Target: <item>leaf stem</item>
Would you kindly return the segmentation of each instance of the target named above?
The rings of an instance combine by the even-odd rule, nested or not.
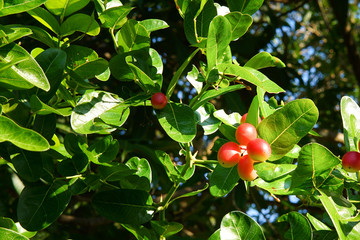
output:
[[[119,46],[116,40],[114,33],[114,28],[110,28],[109,31],[111,36],[114,43],[115,49],[118,54],[119,48]]]
[[[194,100],[188,105],[192,108],[199,100],[206,91],[211,85],[207,83],[206,83],[204,87],[203,87],[201,91],[194,99]]]

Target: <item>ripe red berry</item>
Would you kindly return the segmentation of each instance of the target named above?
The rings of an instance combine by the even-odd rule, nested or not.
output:
[[[270,157],[271,153],[271,147],[265,140],[258,138],[255,139],[250,141],[247,146],[248,155],[255,161],[259,161],[261,162],[265,161]]]
[[[237,143],[233,142],[227,142],[221,146],[218,152],[217,157],[220,165],[221,165],[226,168],[229,168],[235,166],[239,161],[241,157],[241,151],[240,147]]]
[[[253,166],[254,162],[249,156],[250,155],[244,155],[240,160],[237,167],[238,173],[240,178],[247,181],[251,181],[258,177],[256,171]]]
[[[154,109],[158,109],[158,110],[162,109],[166,106],[167,102],[167,98],[166,95],[160,92],[153,94],[151,98],[151,102],[152,106]]]
[[[236,139],[240,145],[247,145],[249,142],[250,141],[257,138],[257,131],[255,127],[251,124],[247,123],[242,123],[244,124],[240,124],[236,131],[235,135]]]
[[[345,154],[342,159],[342,164],[344,169],[349,172],[355,172],[360,171],[360,153],[355,151],[350,151]]]

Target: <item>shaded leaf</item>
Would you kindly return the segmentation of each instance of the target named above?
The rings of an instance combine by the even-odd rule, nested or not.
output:
[[[289,228],[288,233],[289,234],[291,239],[294,240],[298,240],[309,239],[309,240],[313,239],[313,236],[311,227],[309,221],[304,216],[297,212],[290,212],[279,217],[278,220],[280,222],[285,222],[283,221],[289,222],[290,226],[290,230]]]
[[[223,197],[231,191],[237,185],[240,178],[237,171],[237,166],[230,168],[225,168],[218,164],[215,168],[210,177],[209,184],[210,182],[210,187],[209,189],[212,196],[217,197]]]
[[[100,32],[100,27],[93,17],[85,14],[79,13],[72,15],[63,22],[61,26],[61,36],[67,36],[72,34],[77,31],[91,36],[95,36],[99,34]]]

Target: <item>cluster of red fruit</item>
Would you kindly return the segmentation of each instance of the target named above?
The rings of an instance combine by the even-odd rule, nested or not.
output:
[[[241,179],[248,181],[252,181],[258,176],[254,168],[254,162],[264,162],[270,157],[271,153],[271,148],[269,144],[264,140],[260,138],[257,138],[257,130],[253,125],[249,123],[245,123],[245,115],[244,115],[239,126],[236,131],[235,136],[238,143],[232,142],[228,142],[222,145],[219,150],[217,156],[220,165],[226,168],[237,166],[238,173]]]
[[[343,156],[342,160],[342,164],[344,169],[349,172],[356,172],[360,171],[360,153],[356,151],[349,151]],[[360,145],[359,146],[360,148]]]

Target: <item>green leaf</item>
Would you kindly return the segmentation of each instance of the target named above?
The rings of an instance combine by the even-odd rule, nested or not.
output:
[[[42,159],[40,153],[36,152],[32,152],[21,150],[18,153],[11,156],[11,160],[16,170],[20,177],[27,181],[31,182],[35,182],[39,180],[43,172],[43,168]]]
[[[244,86],[239,84],[235,85],[232,85],[228,87],[224,88],[216,89],[209,90],[204,93],[200,98],[198,97],[193,97],[195,98],[191,101],[190,105],[193,110],[195,110],[210,100],[219,96],[230,92],[239,90],[244,88]]]
[[[152,206],[152,198],[147,192],[139,190],[127,189],[120,189],[114,190],[100,192],[94,195],[92,199],[92,204],[96,211],[103,216],[109,219],[120,223],[129,224],[142,224],[150,221],[155,210],[155,207]]]
[[[32,30],[24,26],[16,26],[12,25],[2,26],[0,24],[0,33],[2,32],[6,35],[2,37],[0,34],[0,47],[13,42],[25,36],[32,34]],[[0,72],[2,69],[2,67],[0,67]]]
[[[135,189],[147,191],[150,191],[151,187],[152,177],[152,171],[149,162],[145,159],[143,158],[133,157],[127,161],[126,164],[129,168],[135,171],[133,174],[123,178],[120,182],[120,186],[123,188],[130,189]]]
[[[334,195],[330,193],[326,194],[324,191],[318,190],[321,194],[319,197],[331,220],[336,230],[339,239],[342,240],[347,239],[345,240],[357,239],[360,233],[360,221],[354,222],[349,222],[345,220],[353,218],[357,211],[356,207],[341,195]]]
[[[278,58],[273,56],[269,53],[265,52],[260,52],[251,58],[244,66],[246,67],[250,67],[256,69],[260,69],[270,67],[285,67],[286,65]]]
[[[20,148],[31,151],[44,151],[48,150],[50,146],[46,139],[36,132],[32,130],[21,127],[12,120],[4,116],[0,116],[0,142],[8,141]]]
[[[48,32],[41,28],[36,26],[29,26],[28,24],[27,28],[31,29],[32,33],[29,37],[30,37],[46,45],[51,48],[57,48],[58,46],[58,39],[54,37],[51,36]],[[20,26],[22,26],[21,24]]]
[[[123,26],[127,20],[127,16],[133,8],[132,7],[124,6],[117,6],[119,7],[115,7],[107,9],[103,12],[100,14],[99,18],[102,24],[102,27],[107,28],[117,29]]]
[[[68,189],[67,183],[60,181],[56,181],[48,186],[42,185],[26,186],[22,192],[19,199],[17,210],[18,218],[21,225],[26,229],[30,231],[34,231],[43,229],[47,227],[57,219],[62,213],[70,201],[71,195]]]
[[[58,35],[60,35],[60,26],[56,18],[50,13],[45,9],[41,7],[39,7],[26,12],[29,14],[38,21],[53,32]]]
[[[95,121],[101,118],[102,114],[115,108],[120,106],[123,102],[123,100],[115,95],[104,91],[93,91],[91,92],[86,92],[77,104],[73,111],[71,115],[71,125],[74,131],[78,133],[86,134],[97,133],[108,133],[116,130],[116,126],[108,125],[100,121]]]
[[[30,99],[30,105],[33,112],[40,115],[47,115],[53,113],[54,113],[61,116],[70,116],[72,112],[72,108],[68,107],[69,108],[64,108],[56,109],[49,106],[42,102],[36,95],[32,95]]]
[[[135,82],[142,88],[144,92],[149,91],[153,92],[153,93],[161,91],[160,90],[160,86],[154,81],[145,73],[138,67],[135,65],[131,63],[128,63],[128,65],[133,74]]]
[[[14,222],[11,218],[4,217],[0,217],[0,228],[4,228],[13,230],[17,232],[17,227]]]
[[[225,17],[221,16],[217,16],[212,20],[210,24],[207,42],[206,49],[206,54],[208,66],[208,73],[214,67],[221,63],[224,57],[224,53],[230,43],[231,39],[231,26],[229,21]]]
[[[204,191],[209,187],[209,185],[207,182],[204,187],[195,191],[189,192],[174,198],[169,202],[169,205],[173,202],[181,198],[195,196]]]
[[[269,160],[274,160],[279,159],[290,151],[300,140],[303,137],[313,128],[318,118],[319,113],[314,103],[309,99],[299,99],[288,103],[282,108],[278,110],[263,120],[261,122],[258,127],[258,135],[270,144],[272,150],[272,154]]]
[[[175,222],[159,221],[152,221],[150,222],[152,229],[153,229],[162,237],[166,238],[171,236],[174,235],[179,232],[183,229],[183,225],[179,223]]]
[[[143,26],[135,20],[131,19],[131,20],[127,21],[121,29],[117,32],[115,36],[115,40],[117,43],[119,47],[119,53],[135,52],[148,52],[148,50],[150,46],[150,35],[148,31],[146,30],[144,26]]]
[[[221,240],[220,235],[220,229],[216,230],[208,239],[209,240]]]
[[[93,50],[89,48],[77,45],[73,45],[65,50],[67,54],[67,67],[74,71],[75,73],[83,79],[87,79],[92,78],[99,74],[103,73],[108,67],[108,62],[104,59],[98,56],[98,54]]]
[[[178,142],[183,143],[187,143],[193,140],[196,134],[196,125],[194,117],[194,113],[192,109],[186,105],[177,103],[169,103],[161,110],[156,111],[156,115],[160,124],[165,131],[169,137]]]
[[[237,171],[237,166],[230,168],[225,168],[218,164],[215,168],[210,177],[209,184],[210,182],[210,187],[209,189],[212,196],[217,197],[223,197],[231,191],[237,185],[240,178]]]
[[[297,212],[291,212],[286,214],[285,214],[278,218],[279,223],[280,222],[289,222],[290,226],[290,228],[286,234],[289,234],[289,237],[293,240],[300,240],[307,239],[312,240],[313,236],[311,226],[308,220],[304,216]]]
[[[203,84],[201,80],[201,75],[196,67],[196,66],[193,65],[191,71],[187,73],[186,79],[188,80],[198,93],[200,93],[203,86]]]
[[[139,22],[141,23],[139,24],[143,25],[148,32],[151,32],[167,28],[170,26],[164,21],[159,19],[146,19]]]
[[[214,117],[213,114],[215,111],[215,106],[210,103],[206,103],[205,105],[200,107],[195,111],[196,115],[195,115],[198,120],[198,124],[202,127],[204,131],[204,135],[209,135],[215,133],[218,129],[221,123],[219,119]]]
[[[253,126],[257,127],[259,123],[259,115],[260,117],[259,104],[258,98],[256,95],[253,99],[249,108],[248,113],[246,117],[246,121],[244,122],[252,124]]]
[[[0,227],[0,235],[2,240],[28,240],[30,239],[17,232],[13,230]]]
[[[332,171],[336,165],[338,165],[341,161],[326,148],[319,144],[315,143],[311,143],[304,146],[301,150],[298,159],[298,164],[293,174],[292,188],[299,187],[305,183],[308,182],[312,183],[315,187],[321,186],[329,176]]]
[[[142,225],[135,225],[125,224],[121,224],[124,228],[130,232],[135,236],[137,240],[158,240],[158,236],[157,235],[152,229],[149,229],[145,227]]]
[[[50,114],[45,116],[37,115],[36,115],[33,127],[33,131],[34,130],[40,134],[50,142],[54,142],[52,138],[53,138],[56,130],[57,116],[56,118],[55,114]]]
[[[331,230],[328,226],[319,220],[315,218],[315,217],[308,213],[307,212],[306,216],[311,223],[315,230]]]
[[[239,11],[245,14],[253,15],[261,6],[262,5],[264,0],[227,0],[229,8],[230,8],[231,12],[235,11]]]
[[[171,181],[175,183],[177,182],[180,176],[180,173],[171,159],[169,155],[165,152],[158,150],[156,150],[155,153],[158,159],[164,167],[166,172],[166,173]]]
[[[264,163],[259,163],[254,165],[254,169],[256,170],[259,177],[265,180],[266,181],[272,181],[276,179],[284,176],[292,172],[296,169],[297,166],[293,164],[275,164],[268,162],[262,162]]]
[[[106,165],[99,166],[99,174],[101,179],[105,181],[110,181],[110,182],[114,181],[118,181],[123,179],[124,177],[129,176],[136,172],[136,170],[132,169],[131,169],[126,165],[122,163],[119,163],[115,162],[113,163],[109,163]]]
[[[19,13],[28,11],[41,5],[47,1],[48,0],[25,0],[21,1],[4,1],[4,3],[3,8],[0,8],[0,17],[3,16]]]
[[[91,161],[97,164],[108,163],[116,159],[116,157],[119,152],[119,148],[120,148],[118,140],[113,138],[111,135],[105,137],[98,140],[88,148],[89,152],[94,156],[96,156]]]
[[[297,195],[295,194],[308,195],[313,193],[304,189],[311,187],[313,185],[306,186],[302,186],[302,188],[291,188],[290,190],[292,179],[292,178],[291,174],[287,174],[273,181],[266,181],[262,178],[258,178],[251,182],[251,186],[256,186],[276,195]]]
[[[49,101],[54,95],[58,89],[60,84],[64,77],[64,71],[67,57],[66,53],[62,50],[55,48],[49,48],[39,54],[36,58],[36,60],[39,64],[43,70],[46,76],[49,80],[50,85],[50,89],[48,92],[42,91],[38,93],[40,99],[45,102]]]
[[[224,216],[221,222],[220,230],[220,234],[221,240],[249,240],[254,239],[261,240],[261,239],[265,240],[264,234],[259,224],[250,217],[244,213],[240,211],[232,211]]]
[[[223,123],[230,126],[235,126],[239,125],[241,120],[241,116],[239,113],[235,112],[232,113],[228,115],[228,113],[227,115],[223,109],[222,109],[214,112],[214,117],[215,117],[221,121]]]
[[[94,17],[85,14],[79,13],[72,15],[63,22],[61,26],[61,35],[62,37],[70,35],[77,31],[91,36],[95,36],[99,34],[100,32],[100,28],[99,24],[95,21]]]
[[[5,71],[1,72],[0,79],[0,86],[10,89],[27,89],[31,88],[35,86],[46,91],[50,90],[50,84],[43,71],[39,65],[27,51],[18,45],[13,43],[4,46],[0,48],[0,58],[2,62],[8,63],[13,61],[22,60],[10,68],[7,68]]]
[[[72,176],[80,174],[85,172],[87,168],[89,163],[89,159],[88,158],[84,153],[77,153],[72,156],[72,158],[66,159],[60,162],[57,167],[58,172],[63,176]]]
[[[341,107],[341,114],[343,123],[345,142],[345,144],[347,151],[357,151],[358,149],[357,142],[360,138],[359,136],[360,134],[360,109],[359,107],[354,100],[349,97],[345,96],[341,99],[340,105]]]
[[[45,6],[50,12],[61,17],[62,18],[70,15],[86,6],[90,1],[91,0],[50,0],[46,1]]]
[[[238,65],[234,64],[230,64],[224,63],[225,64],[220,64],[218,67],[219,73],[222,74],[229,76],[234,77],[234,80],[238,78],[249,82],[261,88],[265,91],[271,93],[277,93],[284,92],[284,90],[275,83],[268,78],[262,73],[258,71],[255,69],[247,67],[242,67]]]
[[[253,21],[252,17],[250,15],[239,13],[241,12],[232,12],[230,13],[225,15],[225,17],[229,22],[231,25],[231,39],[232,41],[237,39],[244,35],[247,32]]]

